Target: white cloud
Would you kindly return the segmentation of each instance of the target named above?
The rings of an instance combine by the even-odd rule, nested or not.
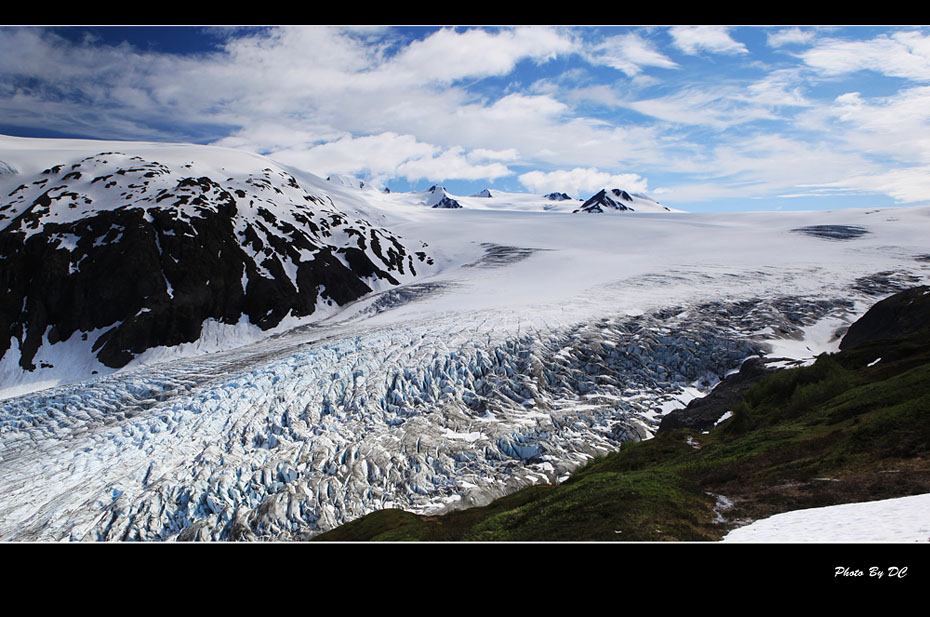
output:
[[[515,149],[511,148],[504,150],[492,150],[480,148],[471,151],[466,154],[467,159],[472,162],[485,161],[515,161],[519,159],[519,152]]]
[[[596,45],[588,52],[587,56],[592,63],[605,65],[619,70],[632,77],[640,73],[643,66],[651,66],[672,69],[678,68],[678,64],[657,50],[653,44],[635,33],[613,36]]]
[[[270,152],[272,158],[286,164],[304,169],[324,177],[333,174],[342,174],[368,177],[373,184],[378,184],[378,179],[402,177],[410,181],[425,179],[436,181],[445,179],[492,180],[512,173],[510,169],[498,162],[483,163],[490,155],[507,153],[466,153],[463,148],[457,147],[445,149],[439,146],[418,141],[414,136],[386,132],[381,134],[354,138],[346,135],[336,140],[316,145],[296,143],[288,147]]]
[[[647,180],[636,174],[612,174],[592,168],[575,168],[570,170],[558,170],[549,172],[535,171],[524,173],[518,177],[521,183],[531,191],[536,193],[565,192],[574,196],[587,196],[603,188],[619,188],[634,192],[645,192],[647,188]]]
[[[895,159],[905,166],[914,162],[930,163],[930,86],[921,86],[902,90],[892,96],[866,99],[860,92],[849,92],[837,97],[833,106],[821,111],[822,122],[826,125],[831,118],[839,121],[842,130],[842,138],[847,148]]]
[[[397,56],[383,66],[383,70],[394,79],[417,82],[430,81],[449,83],[457,79],[482,77],[509,73],[518,61],[525,58],[540,62],[554,58],[557,54],[571,52],[575,47],[575,42],[552,28],[528,26],[493,33],[483,30],[468,30],[461,32],[446,28],[439,30],[424,40],[413,43]]]
[[[717,182],[686,182],[677,185],[661,187],[652,191],[652,195],[664,204],[675,207],[675,204],[683,204],[699,202],[705,202],[723,199],[746,197],[747,193],[745,185],[739,185],[725,184]]]
[[[423,179],[433,180],[452,179],[477,180],[482,179],[492,180],[513,174],[511,170],[501,163],[475,164],[469,161],[462,148],[452,148],[442,152],[436,156],[416,158],[409,160],[398,166],[394,175],[402,177],[412,182]]]
[[[921,81],[930,81],[930,37],[916,31],[898,31],[890,35],[882,35],[870,40],[856,41],[836,39],[821,40],[817,45],[802,53],[801,57],[807,65],[826,75],[833,76],[847,74],[862,70],[870,70],[887,75]]]
[[[255,123],[243,128],[228,136],[213,142],[213,145],[225,147],[238,148],[264,154],[292,149],[309,148],[327,142],[332,142],[352,136],[347,133],[329,126],[304,123],[298,125],[269,121]]]
[[[930,165],[924,165],[905,168],[896,169],[864,175],[849,176],[821,186],[831,187],[840,190],[860,192],[867,192],[888,195],[900,203],[930,203]]]
[[[773,70],[761,79],[747,85],[743,94],[736,94],[739,98],[756,105],[769,108],[779,106],[808,107],[814,104],[803,95],[803,80],[798,70],[793,68]]]
[[[673,39],[673,44],[686,54],[695,55],[703,51],[720,54],[738,54],[749,53],[744,45],[732,39],[726,27],[720,26],[678,26],[670,29],[669,33]]]
[[[197,140],[258,151],[320,175],[343,173],[378,178],[494,180],[511,174],[513,169],[561,169],[569,171],[524,173],[520,180],[534,190],[585,193],[613,184],[644,192],[645,176],[662,178],[663,186],[677,195],[797,193],[797,185],[854,190],[853,183],[899,196],[917,194],[919,170],[930,161],[930,90],[913,87],[879,99],[852,74],[864,69],[913,80],[930,82],[930,36],[915,28],[898,28],[867,40],[826,38],[827,29],[780,28],[769,32],[768,47],[755,57],[723,27],[672,27],[668,39],[646,29],[597,40],[576,28],[439,29],[413,42],[393,28],[285,27],[250,31],[230,30],[222,48],[194,55],[175,55],[85,41],[71,42],[39,28],[0,28],[0,115],[6,123],[111,138]],[[816,78],[850,77],[846,95],[817,98]],[[559,56],[567,59],[565,72],[549,72],[546,61]],[[687,174],[694,182],[675,185],[665,173]],[[830,36],[862,36],[856,29],[830,29]],[[672,46],[695,57],[675,63]],[[771,55],[771,48],[793,50],[789,53]],[[642,175],[601,172],[626,169]],[[644,71],[650,66],[670,72]],[[601,70],[609,65],[622,73]]]
[[[695,86],[683,88],[667,96],[627,102],[626,106],[648,116],[672,123],[688,125],[702,125],[723,129],[763,119],[772,119],[776,117],[771,110],[772,102],[766,98],[753,98],[749,96],[753,92],[743,87],[719,84],[711,87]]]
[[[816,34],[810,30],[802,30],[797,27],[793,27],[771,32],[767,34],[767,44],[772,47],[777,48],[787,45],[799,45],[808,44],[815,38]]]
[[[220,52],[188,56],[134,51],[128,48],[75,44],[38,29],[0,29],[0,76],[19,76],[18,82],[29,84],[30,93],[46,100],[65,99],[74,105],[95,104],[134,118],[173,118],[175,126],[180,122],[238,126],[247,129],[253,125],[279,123],[287,116],[298,126],[309,118],[313,124],[334,126],[354,134],[367,134],[390,129],[406,132],[421,118],[447,116],[469,98],[463,90],[447,87],[452,80],[497,75],[510,71],[524,57],[538,62],[572,50],[573,40],[554,29],[538,27],[507,29],[497,32],[440,30],[392,55],[387,52],[394,39],[379,39],[382,29],[348,31],[335,27],[290,26],[229,38]]]
[[[779,190],[786,186],[822,184],[849,174],[861,173],[874,168],[861,153],[845,149],[834,143],[796,139],[774,134],[761,134],[750,138],[735,140],[714,150],[714,169],[717,173],[729,175],[758,184],[766,184]]]
[[[289,165],[298,166],[319,175],[368,173],[375,175],[394,172],[397,168],[412,159],[430,158],[436,155],[440,150],[437,146],[420,142],[412,135],[400,135],[393,133],[384,133],[377,135],[354,138],[347,135],[337,140],[316,145],[296,144],[270,153],[271,157]]]

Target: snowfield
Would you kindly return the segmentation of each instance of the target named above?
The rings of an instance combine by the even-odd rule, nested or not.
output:
[[[930,281],[930,208],[712,214],[641,211],[573,212],[582,202],[566,204],[540,196],[452,196],[461,208],[432,208],[425,193],[385,193],[341,179],[330,181],[244,153],[197,146],[2,139],[0,160],[18,173],[0,175],[4,197],[17,185],[17,175],[113,149],[170,163],[193,160],[220,173],[285,170],[307,191],[331,200],[337,209],[429,247],[433,268],[398,286],[380,290],[346,306],[295,319],[264,333],[246,320],[235,326],[204,323],[202,339],[189,345],[148,350],[118,372],[101,366],[77,337],[41,348],[37,358],[56,367],[38,375],[23,374],[15,345],[0,362],[0,536],[12,541],[201,540],[302,540],[379,508],[398,507],[425,514],[484,503],[528,484],[559,481],[589,458],[615,450],[622,441],[650,438],[662,414],[702,394],[748,357],[761,354],[805,362],[837,347],[842,329],[886,294]],[[901,539],[896,529],[887,526],[889,537],[861,536],[860,541]]]
[[[930,542],[930,495],[917,495],[907,497],[869,502],[846,504],[788,512],[757,521],[749,525],[734,530],[724,537],[723,542],[777,543],[818,542],[841,543],[897,543]]]

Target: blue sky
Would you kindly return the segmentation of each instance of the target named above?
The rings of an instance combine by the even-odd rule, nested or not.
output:
[[[488,187],[511,191],[564,192],[583,198],[608,185],[645,193],[670,206],[691,211],[810,209],[928,204],[930,196],[930,27],[803,27],[785,26],[563,27],[534,26],[485,28],[353,26],[218,27],[0,27],[0,133],[23,136],[72,136],[124,140],[183,141],[247,149],[320,175],[350,174],[393,190],[423,189],[440,182],[452,193],[466,195]]]

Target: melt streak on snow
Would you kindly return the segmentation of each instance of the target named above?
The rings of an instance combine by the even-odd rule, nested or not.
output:
[[[436,268],[400,286],[381,290],[336,311],[258,335],[224,339],[215,329],[208,347],[152,350],[118,372],[91,378],[75,351],[71,377],[81,381],[27,393],[14,392],[0,405],[0,538],[7,540],[300,540],[377,509],[396,506],[425,514],[484,502],[532,483],[559,481],[589,458],[616,449],[621,442],[651,437],[661,415],[702,393],[749,356],[766,353],[807,361],[838,346],[837,332],[887,293],[930,280],[926,243],[930,208],[793,213],[702,214],[616,211],[573,213],[578,201],[557,209],[543,196],[452,196],[462,208],[431,208],[424,194],[385,193],[288,169],[301,185],[329,198],[338,208],[409,239],[426,242]],[[21,173],[62,161],[70,148],[75,160],[111,148],[161,161],[194,160],[228,172],[285,168],[239,152],[200,147],[5,140],[0,159]],[[842,225],[867,231],[844,239],[802,230]],[[7,194],[16,186],[14,178],[0,177]]]

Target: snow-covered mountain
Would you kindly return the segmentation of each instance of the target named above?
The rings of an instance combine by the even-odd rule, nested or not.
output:
[[[930,280],[930,209],[921,207],[842,211],[702,214],[634,210],[636,216],[592,216],[576,212],[581,201],[488,190],[489,196],[459,196],[440,191],[388,193],[318,177],[245,152],[200,146],[1,138],[0,159],[10,171],[0,175],[4,341],[10,343],[0,365],[0,539],[11,540],[303,539],[376,509],[396,506],[423,513],[487,502],[524,485],[557,481],[592,457],[653,434],[663,414],[700,395],[749,356],[764,355],[804,361],[839,344],[838,333],[883,294]],[[432,208],[446,197],[461,208]]]
[[[615,211],[626,212],[681,212],[662,205],[643,195],[628,192],[622,189],[615,188],[601,190],[587,200],[573,212],[598,213]]]
[[[460,203],[447,192],[443,186],[433,185],[426,193],[424,200],[425,205],[433,208],[450,209],[457,209],[462,207]]]
[[[585,201],[574,199],[564,192],[554,192],[542,195],[486,189],[469,196],[460,196],[449,193],[443,186],[434,185],[425,191],[398,195],[405,200],[436,208],[456,209],[460,208],[490,210],[522,211],[526,212],[537,211],[585,213],[621,212],[656,213],[680,213],[684,211],[665,206],[642,194],[628,192],[620,188],[604,189],[597,192]]]
[[[122,367],[147,350],[201,342],[206,330],[228,330],[240,336],[251,328],[253,335],[312,316],[318,317],[374,291],[408,282],[429,269],[431,261],[421,243],[405,241],[387,230],[339,210],[330,196],[301,184],[281,167],[246,156],[236,170],[210,164],[210,158],[180,162],[177,151],[141,155],[110,150],[81,157],[50,151],[47,158],[59,161],[40,172],[7,174],[3,177],[4,199],[0,206],[0,284],[6,289],[0,309],[0,353],[9,372],[14,362],[24,371],[23,383],[49,378],[73,370],[58,364],[73,362],[100,372]],[[18,158],[15,148],[0,154],[6,160]],[[62,358],[59,348],[68,348],[70,358]],[[86,357],[75,358],[83,347]]]

